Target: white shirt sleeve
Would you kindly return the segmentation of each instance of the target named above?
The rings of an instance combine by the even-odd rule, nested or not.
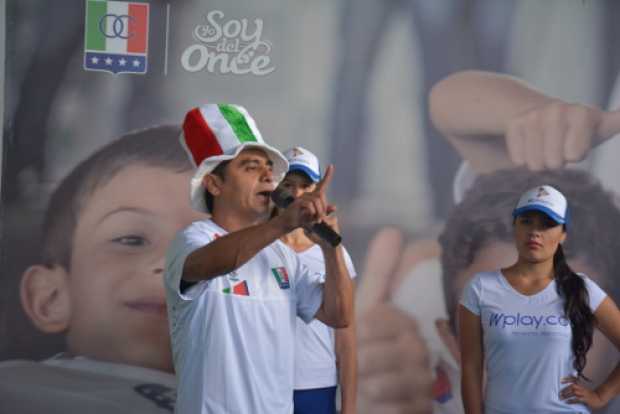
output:
[[[167,290],[174,292],[175,297],[184,301],[191,301],[200,295],[205,289],[208,283],[207,281],[201,281],[194,284],[190,287],[182,292],[180,288],[184,264],[188,255],[199,248],[207,244],[213,240],[210,234],[200,229],[196,224],[192,224],[191,226],[179,232],[169,247],[166,255],[165,274],[165,285]]]
[[[607,296],[606,292],[599,287],[598,284],[585,275],[580,275],[583,277],[589,296],[589,305],[592,312],[595,312],[598,307]]]
[[[460,304],[467,308],[468,310],[477,315],[480,316],[481,312],[481,278],[477,275],[469,281],[463,291],[462,296],[460,300]]]
[[[349,275],[352,279],[356,277],[357,275],[354,265],[350,256],[347,250],[343,247],[344,256],[345,264],[349,273]]]
[[[297,314],[304,322],[308,323],[313,320],[321,305],[323,300],[323,292],[322,275],[318,272],[313,271],[300,260],[298,256],[293,251],[288,252],[289,260],[293,267],[295,282],[293,286],[296,298],[296,306]]]

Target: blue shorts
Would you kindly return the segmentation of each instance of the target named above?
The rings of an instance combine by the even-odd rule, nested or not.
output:
[[[294,414],[335,414],[336,410],[335,401],[337,386],[332,387],[302,390],[294,390]]]

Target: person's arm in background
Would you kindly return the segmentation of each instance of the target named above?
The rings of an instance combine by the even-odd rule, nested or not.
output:
[[[464,71],[452,75],[439,82],[432,88],[429,99],[430,113],[433,124],[478,173],[485,173],[503,168],[525,166],[532,171],[559,168],[570,162],[579,161],[586,157],[591,148],[610,138],[620,131],[620,111],[609,112],[579,104],[568,103],[543,94],[514,77],[494,73],[474,71]]]
[[[354,308],[353,285],[345,259],[345,248],[341,245],[333,246],[313,232],[306,232],[307,236],[321,248],[325,265],[325,281],[323,285],[323,293],[322,302],[319,309],[315,315],[316,319],[333,328],[346,328],[351,324],[354,318]],[[326,214],[322,216],[320,220],[338,230],[337,218],[330,214],[336,211],[335,206],[329,205],[326,196],[326,191],[333,177],[334,165],[329,165],[324,176],[317,184],[313,192],[302,195],[303,198],[308,194],[314,194],[318,196],[318,201],[324,205]]]
[[[326,273],[325,282],[323,286],[323,294],[322,303],[314,317],[332,328],[347,328],[352,322],[354,317],[353,312],[353,284],[346,266],[344,256],[344,248],[340,245],[336,247],[332,247],[325,241],[313,234],[308,236],[316,243],[319,244],[322,250],[325,263]]]
[[[335,329],[335,349],[338,372],[338,380],[341,392],[341,414],[352,414],[357,413],[357,354],[356,337],[355,322],[353,321],[347,328]]]
[[[461,357],[461,391],[465,412],[467,414],[481,414],[484,412],[483,405],[483,355],[482,332],[480,317],[470,311],[462,305],[459,305],[458,315],[459,331],[459,342]]]

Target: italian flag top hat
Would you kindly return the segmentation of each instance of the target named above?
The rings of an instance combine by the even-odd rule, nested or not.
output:
[[[255,122],[246,109],[240,106],[231,104],[207,104],[198,108],[194,108],[187,113],[184,120],[180,140],[181,144],[188,154],[190,160],[197,169],[191,181],[190,194],[192,207],[198,211],[207,212],[204,194],[203,178],[210,173],[223,161],[234,159],[245,148],[261,148],[273,163],[273,180],[280,181],[288,170],[288,162],[281,152],[265,143]]]

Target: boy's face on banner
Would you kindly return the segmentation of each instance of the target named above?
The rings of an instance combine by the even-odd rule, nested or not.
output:
[[[91,195],[82,207],[74,236],[69,279],[71,314],[68,336],[69,350],[74,353],[100,359],[173,371],[163,281],[164,257],[168,245],[178,231],[194,221],[206,218],[205,215],[191,209],[189,199],[190,172],[178,173],[162,168],[137,165],[125,168]]]

